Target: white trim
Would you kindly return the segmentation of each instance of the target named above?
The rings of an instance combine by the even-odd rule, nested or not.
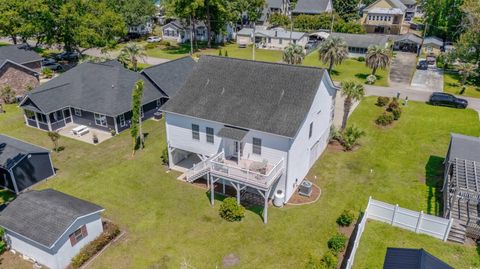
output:
[[[108,127],[107,117],[108,116],[104,114],[94,113],[94,124],[98,126],[107,127]],[[105,121],[105,125],[102,124],[103,120],[102,121],[103,117]],[[97,116],[98,116],[100,124],[98,123],[97,122]]]
[[[74,110],[74,115],[78,117],[82,117],[82,110],[78,108],[73,108]],[[80,113],[77,113],[78,112]]]
[[[17,66],[27,70],[31,72],[32,72],[37,75],[37,80],[39,75],[40,75],[39,72],[36,71],[30,68],[25,66],[22,64],[17,63],[8,59],[7,59],[2,63],[4,64],[0,65],[0,69],[4,67],[7,64],[5,63],[10,63]]]

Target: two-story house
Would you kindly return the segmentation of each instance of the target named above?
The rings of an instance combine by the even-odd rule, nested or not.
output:
[[[252,61],[212,56],[202,56],[184,85],[178,92],[162,109],[165,113],[169,161],[169,168],[185,172],[185,180],[191,182],[202,177],[207,176],[211,190],[211,203],[214,203],[214,186],[220,184],[235,188],[239,204],[241,192],[252,192],[264,198],[263,219],[267,222],[268,201],[274,192],[282,192],[285,196],[284,204],[288,201],[305,178],[309,170],[327,146],[334,113],[334,103],[337,90],[327,72],[322,69],[310,67]]]
[[[364,28],[367,33],[398,34],[405,34],[408,30],[408,25],[405,25],[405,15],[408,7],[399,0],[377,0],[367,7],[363,9],[363,15],[360,21]]]

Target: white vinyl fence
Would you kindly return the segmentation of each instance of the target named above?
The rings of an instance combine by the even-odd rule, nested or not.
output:
[[[453,223],[453,219],[447,219],[426,214],[424,214],[422,210],[421,212],[414,211],[373,199],[369,196],[369,201],[367,207],[360,223],[357,229],[355,240],[346,265],[346,269],[350,269],[353,264],[356,251],[360,242],[361,237],[366,225],[367,218],[380,221],[405,229],[418,233],[426,234],[437,238],[446,241]]]

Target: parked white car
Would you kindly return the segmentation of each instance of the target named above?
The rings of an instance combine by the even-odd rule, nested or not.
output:
[[[161,37],[155,36],[151,36],[147,38],[147,42],[150,43],[159,42],[161,41]]]

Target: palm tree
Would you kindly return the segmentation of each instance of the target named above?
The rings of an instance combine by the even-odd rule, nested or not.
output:
[[[461,62],[456,68],[461,76],[462,76],[462,80],[461,84],[463,87],[466,83],[466,80],[471,76],[473,76],[477,74],[476,70],[477,66],[475,65],[474,64]]]
[[[301,45],[294,44],[290,44],[284,49],[283,54],[283,61],[286,63],[294,65],[302,63],[304,59],[305,55],[304,50]]]
[[[353,81],[347,81],[342,83],[341,94],[345,99],[344,102],[344,113],[342,121],[341,131],[345,130],[350,112],[352,106],[354,101],[359,101],[363,98],[365,94],[365,90],[363,84],[358,83]]]
[[[376,76],[375,75],[378,68],[383,69],[387,68],[390,64],[391,60],[391,54],[389,49],[383,48],[377,45],[372,45],[370,46],[369,46],[367,54],[365,60],[367,68],[368,67],[372,69],[372,75]]]
[[[141,58],[143,59],[146,55],[145,50],[142,46],[135,43],[128,43],[122,48],[118,57],[118,60],[124,64],[132,64],[134,71],[137,71],[138,65],[138,59]]]
[[[333,68],[334,64],[339,64],[348,57],[348,46],[342,38],[336,37],[329,37],[323,42],[321,44],[319,48],[319,59],[325,64],[329,63],[329,69],[328,67],[329,74]]]

